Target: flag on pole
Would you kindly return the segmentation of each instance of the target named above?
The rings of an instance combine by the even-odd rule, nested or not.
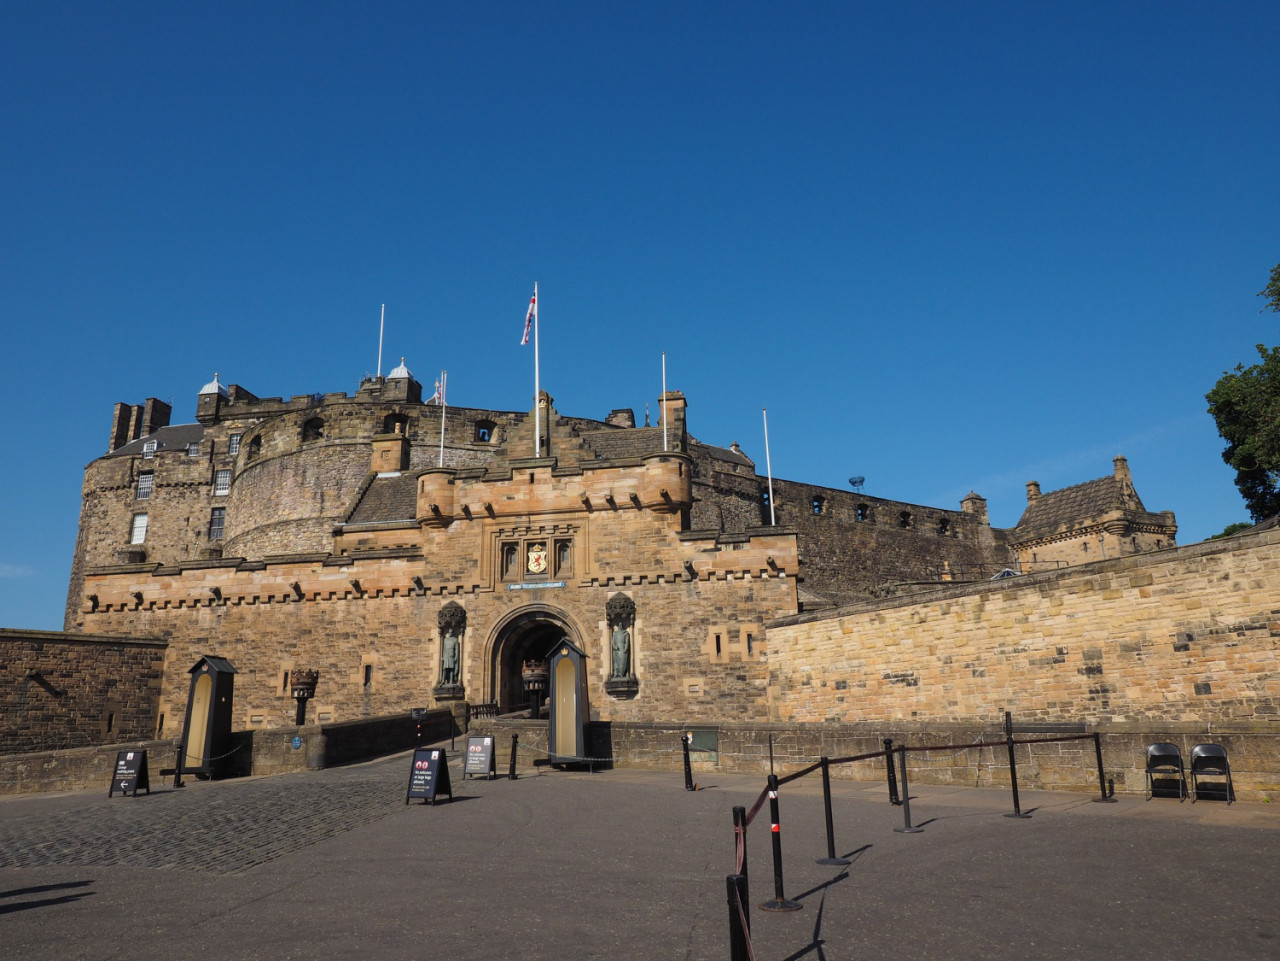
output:
[[[526,316],[521,345],[527,345],[529,340],[529,336],[537,315],[537,295],[535,287],[535,291],[531,298]]]
[[[427,403],[430,404],[441,404],[443,401],[443,391],[440,379],[435,380],[435,390],[432,396]]]

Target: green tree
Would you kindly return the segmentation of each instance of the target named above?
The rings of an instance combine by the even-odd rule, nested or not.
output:
[[[1207,538],[1207,540],[1222,539],[1241,532],[1248,529],[1254,525],[1246,522],[1237,522],[1228,525],[1223,531]]]
[[[1237,471],[1236,484],[1254,521],[1259,522],[1280,512],[1280,347],[1268,349],[1262,345],[1256,345],[1262,362],[1247,368],[1239,364],[1233,372],[1226,372],[1206,396],[1209,413],[1214,417],[1219,433],[1227,443],[1222,455],[1225,462]]]
[[[1280,264],[1277,264],[1271,271],[1269,282],[1263,290],[1259,292],[1259,296],[1267,298],[1267,309],[1280,313]]]

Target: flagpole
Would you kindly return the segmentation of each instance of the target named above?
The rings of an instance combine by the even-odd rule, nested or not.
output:
[[[441,428],[439,458],[438,466],[443,467],[444,444],[445,434],[445,417],[447,410],[447,404],[446,400],[447,390],[447,371],[442,371],[440,385],[441,423]]]
[[[538,305],[537,301],[538,285],[535,281],[533,312],[534,328],[535,363],[535,458],[541,457],[540,410],[540,374]]]
[[[380,324],[379,341],[377,371],[377,377],[381,379],[381,366],[383,350],[383,337],[385,321],[385,303],[382,304]]]
[[[663,448],[664,452],[668,451],[668,437],[666,411],[666,395],[667,391],[666,382],[666,365],[665,350],[662,353],[662,389],[661,412],[663,427]]]
[[[776,525],[776,520],[774,506],[774,497],[772,483],[771,462],[770,458],[767,421],[767,408],[762,408],[767,471],[770,513],[770,526]]]

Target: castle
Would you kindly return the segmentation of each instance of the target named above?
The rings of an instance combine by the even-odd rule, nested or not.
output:
[[[320,722],[382,716],[418,707],[481,702],[504,714],[529,706],[528,666],[567,642],[582,656],[584,697],[593,720],[750,721],[782,716],[768,623],[931,590],[1155,551],[1175,545],[1175,517],[1144,509],[1122,456],[1110,476],[1044,495],[1031,482],[1026,511],[1014,529],[991,528],[984,498],[972,492],[952,511],[760,475],[741,449],[704,443],[690,433],[685,395],[669,390],[660,398],[658,425],[638,426],[631,410],[614,410],[601,420],[562,415],[544,391],[531,412],[446,407],[428,399],[403,362],[387,376],[366,379],[355,392],[264,399],[215,377],[198,394],[196,424],[170,425],[170,407],[157,400],[115,406],[107,453],[88,465],[65,620],[67,632],[166,640],[154,728],[132,736],[174,737],[181,724],[190,666],[206,653],[226,658],[237,668],[234,726],[242,730],[292,725],[294,671],[319,672],[310,716]]]

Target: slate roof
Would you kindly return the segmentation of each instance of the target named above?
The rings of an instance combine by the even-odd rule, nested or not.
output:
[[[1083,522],[1117,511],[1145,513],[1145,507],[1131,486],[1123,484],[1113,475],[1043,494],[1028,505],[1016,526],[1020,535],[1052,531],[1068,525],[1078,526]]]
[[[142,455],[144,443],[153,441],[157,444],[156,453],[171,451],[184,451],[189,443],[201,443],[205,431],[204,424],[190,424],[169,426],[160,428],[151,434],[130,442],[105,455],[107,457]]]
[[[397,476],[379,476],[374,478],[347,520],[348,525],[397,521],[414,521],[416,516],[416,479],[413,473],[403,473]]]

